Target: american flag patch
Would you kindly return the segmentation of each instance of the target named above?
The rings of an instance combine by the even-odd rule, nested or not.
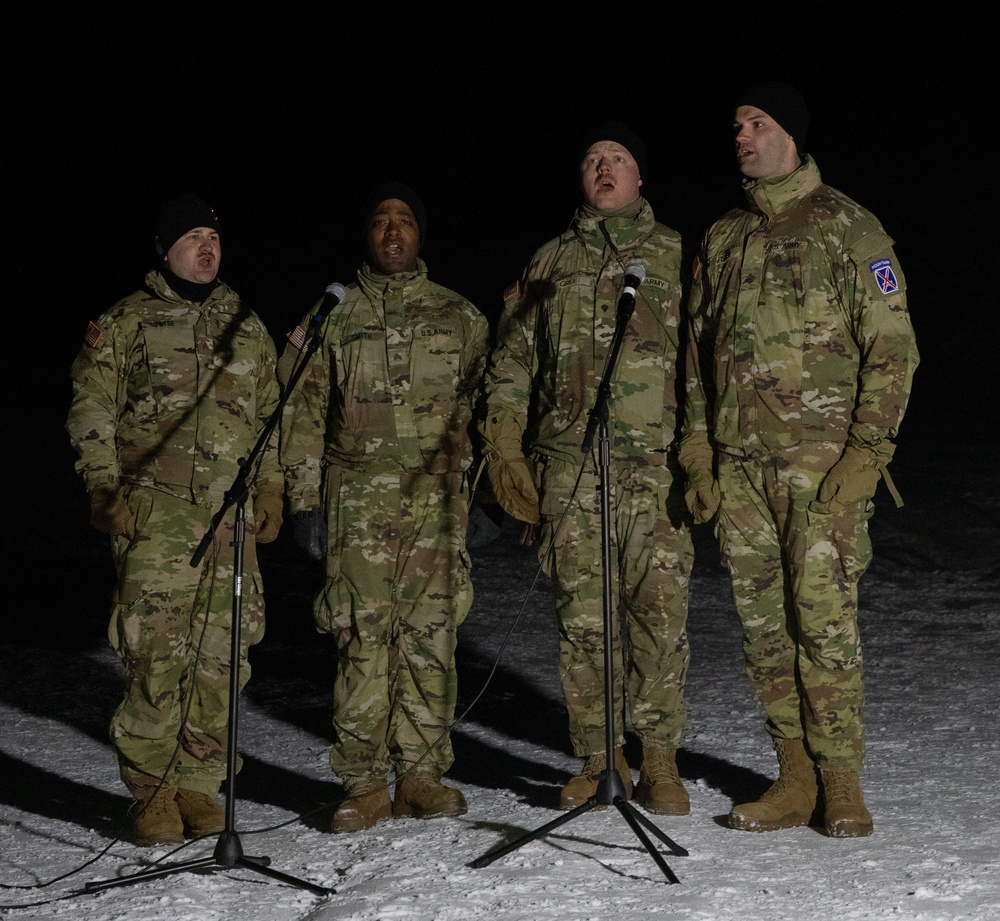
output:
[[[503,300],[505,304],[512,299],[517,299],[520,295],[520,286],[519,281],[515,281],[504,290],[503,295]]]
[[[882,293],[887,294],[897,291],[899,287],[898,282],[892,268],[891,260],[885,259],[881,259],[870,264],[870,268]]]
[[[89,321],[84,338],[84,342],[88,347],[95,348],[102,344],[106,334],[102,328],[92,321]]]
[[[300,324],[287,336],[288,340],[294,347],[300,351],[305,351],[309,343],[306,329]]]

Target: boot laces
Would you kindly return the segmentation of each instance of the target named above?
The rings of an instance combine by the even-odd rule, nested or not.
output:
[[[607,769],[607,756],[606,751],[600,751],[589,755],[584,765],[581,776],[592,777],[601,773]]]
[[[409,787],[427,790],[435,790],[441,787],[442,785],[436,775],[428,771],[414,771],[403,778]]]
[[[654,784],[679,782],[679,775],[675,760],[668,753],[653,749],[644,752],[643,767],[648,778]]]
[[[385,778],[366,778],[348,785],[347,791],[351,799],[355,799],[375,793],[387,788],[387,784]]]
[[[855,775],[848,773],[832,773],[824,775],[824,793],[828,805],[853,805],[859,802],[859,790]]]
[[[173,788],[163,787],[150,796],[142,797],[141,793],[136,796],[136,800],[131,807],[136,816],[151,816],[162,815],[173,809],[176,792]]]
[[[169,800],[165,797],[157,796],[147,802],[139,813],[151,817],[165,815],[170,809],[171,805]]]

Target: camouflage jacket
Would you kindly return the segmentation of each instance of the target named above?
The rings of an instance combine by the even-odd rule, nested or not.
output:
[[[470,466],[472,454],[469,425],[488,350],[489,328],[486,318],[467,299],[429,280],[425,263],[419,259],[417,271],[386,276],[374,273],[366,264],[358,271],[357,282],[347,287],[345,297],[320,327],[319,341],[288,398],[282,420],[280,450],[292,513],[319,504],[322,464],[327,463],[373,472],[423,471],[429,473],[462,472]],[[311,313],[293,332],[279,363],[279,377],[286,384],[307,352]]]
[[[635,309],[627,325],[611,384],[608,431],[613,455],[638,465],[664,465],[678,424],[677,362],[681,329],[681,239],[678,233],[655,220],[651,206],[641,198],[637,217],[589,216],[579,208],[568,231],[539,248],[506,302],[485,383],[488,414],[505,413],[526,429],[525,451],[579,463],[590,412],[594,408],[617,327],[617,310],[627,266],[639,263],[647,272],[635,295]]]
[[[803,442],[822,440],[866,447],[886,461],[909,398],[913,372],[919,360],[907,307],[905,280],[889,238],[874,215],[823,182],[815,163],[808,155],[800,169],[773,180],[745,180],[748,207],[730,210],[708,230],[696,262],[688,311],[692,327],[685,431],[708,430],[722,450],[754,457],[767,456]]]
[[[133,483],[194,501],[213,501],[232,485],[239,470],[238,459],[246,459],[279,402],[275,346],[262,321],[221,281],[201,306],[183,299],[169,287],[159,271],[148,272],[144,288],[121,300],[88,327],[82,347],[71,369],[72,397],[66,428],[79,457],[76,466],[88,489],[109,482]],[[251,484],[281,483],[275,437],[260,455],[260,464]]]

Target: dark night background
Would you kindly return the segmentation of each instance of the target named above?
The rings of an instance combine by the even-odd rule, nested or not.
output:
[[[808,146],[825,180],[873,211],[896,242],[921,358],[895,464],[899,469],[926,444],[997,443],[993,383],[997,349],[996,290],[988,275],[998,249],[995,184],[987,146],[997,85],[987,29],[943,14],[885,13],[868,4],[865,17],[817,12],[767,22],[747,8],[736,23],[720,8],[693,15],[662,4],[602,8],[523,6],[412,7],[408,13],[337,6],[324,16],[287,4],[264,13],[235,13],[219,7],[131,6],[121,17],[91,3],[53,11],[6,13],[4,192],[8,343],[16,359],[6,386],[15,408],[5,476],[13,522],[5,531],[5,559],[14,561],[6,609],[45,580],[75,580],[104,565],[102,538],[88,528],[86,503],[63,427],[69,396],[68,372],[88,321],[139,284],[152,261],[152,221],[159,201],[179,191],[194,190],[218,211],[223,225],[222,277],[258,310],[278,344],[331,281],[351,282],[360,258],[360,210],[372,186],[390,177],[412,184],[428,207],[428,235],[423,253],[433,279],[460,291],[495,320],[504,287],[516,278],[535,248],[565,228],[577,203],[577,141],[587,127],[610,116],[625,121],[645,140],[650,164],[644,190],[659,219],[681,231],[690,250],[710,223],[741,196],[731,145],[732,95],[745,84],[774,77],[798,84],[813,112]]]

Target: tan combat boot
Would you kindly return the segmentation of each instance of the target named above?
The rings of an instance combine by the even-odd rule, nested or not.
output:
[[[819,790],[815,767],[800,738],[774,741],[779,763],[779,777],[758,801],[734,806],[728,817],[729,828],[758,832],[763,832],[808,825],[816,808]]]
[[[429,771],[412,770],[397,781],[392,809],[393,815],[399,817],[431,818],[460,816],[467,812],[467,805],[463,794],[457,789],[444,786],[435,774]]]
[[[130,790],[135,800],[133,807],[132,842],[139,847],[178,844],[184,842],[184,827],[175,798],[176,789],[165,785],[161,787],[152,786],[130,785]]]
[[[573,777],[562,788],[560,799],[560,808],[566,810],[572,809],[585,804],[597,791],[600,776],[607,768],[607,759],[605,750],[591,754],[587,758],[580,774]],[[631,770],[625,757],[622,747],[616,747],[614,767],[621,777],[626,799],[631,799],[633,787]]]
[[[392,815],[392,806],[386,777],[362,777],[345,779],[345,790],[349,797],[337,807],[332,816],[331,829],[334,833],[356,832],[373,827],[379,822],[390,819]]]
[[[191,838],[197,838],[222,832],[225,828],[225,810],[215,799],[206,794],[182,788],[178,788],[176,795],[176,801],[179,813],[183,823],[186,835]]]
[[[821,771],[825,804],[825,829],[828,836],[841,838],[869,836],[873,831],[873,823],[871,815],[864,804],[863,794],[860,788],[859,777],[856,772],[835,772]]]
[[[643,760],[640,770],[639,780],[635,790],[635,801],[650,812],[663,815],[687,815],[690,811],[690,798],[680,779],[676,764],[676,750],[671,748],[644,748]]]

